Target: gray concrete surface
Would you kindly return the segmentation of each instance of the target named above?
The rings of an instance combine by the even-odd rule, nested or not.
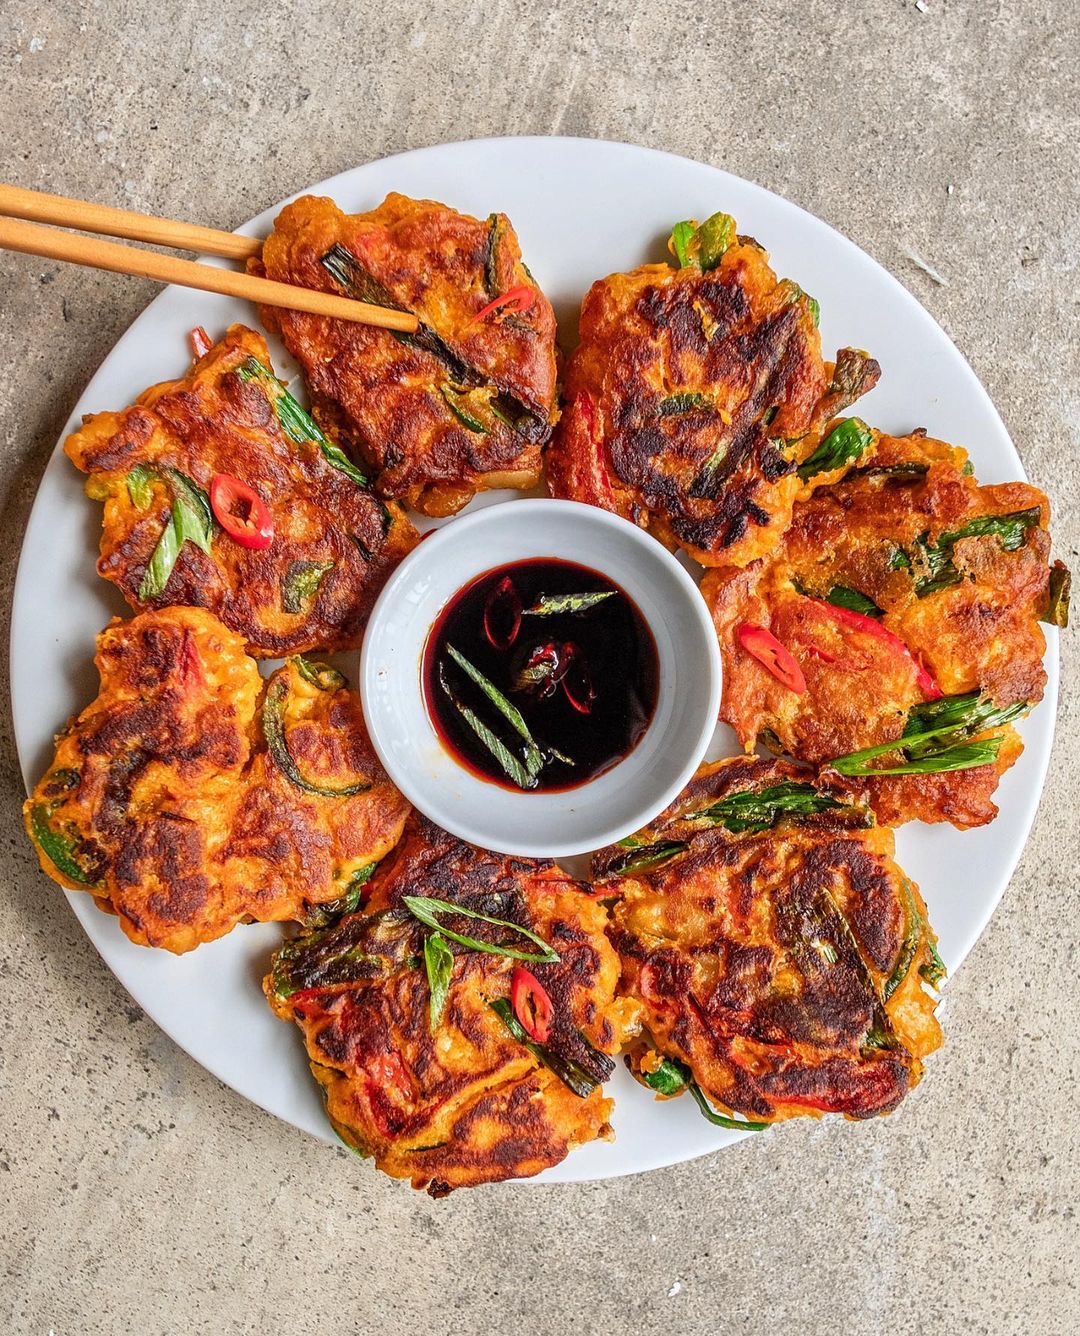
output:
[[[1000,911],[946,998],[947,1045],[913,1099],[885,1124],[795,1125],[694,1164],[602,1185],[531,1190],[501,1187],[434,1203],[277,1123],[219,1085],[162,1036],[120,989],[36,867],[17,823],[19,784],[4,704],[0,860],[0,1327],[20,1333],[417,1332],[1056,1333],[1077,1332],[1077,1118],[1078,642],[1075,631],[1064,644],[1065,687],[1051,777],[1032,839]],[[442,140],[501,133],[571,133],[636,141],[716,163],[778,191],[833,223],[897,274],[952,334],[994,397],[1035,480],[1051,493],[1058,551],[1075,565],[1080,541],[1080,381],[1075,327],[1080,309],[1080,32],[1074,0],[944,0],[706,6],[480,0],[473,4],[304,4],[5,1],[0,7],[0,178],[228,228],[304,184],[375,156]],[[3,491],[0,596],[7,607],[21,527],[57,432],[93,369],[155,290],[148,284],[0,254],[0,468]],[[909,263],[912,248],[949,278],[939,287]]]

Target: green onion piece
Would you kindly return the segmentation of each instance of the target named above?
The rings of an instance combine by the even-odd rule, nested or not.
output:
[[[403,896],[402,903],[414,917],[448,939],[473,950],[519,960],[540,963],[555,963],[561,958],[550,945],[527,928],[515,923],[483,914],[444,900],[429,897]],[[445,927],[439,920],[439,915],[458,915],[507,929],[542,948],[540,953],[522,951],[509,945],[489,943],[460,934]]]
[[[926,755],[900,765],[887,768],[878,768],[867,765],[864,758],[858,752],[831,762],[832,767],[842,774],[850,776],[877,776],[942,773],[973,768],[992,763],[997,759],[1002,740],[999,736],[956,746],[932,755]],[[879,755],[878,748],[866,749]]]
[[[536,603],[524,610],[523,615],[543,616],[584,611],[614,595],[615,590],[581,593],[569,593],[554,595],[541,594]]]
[[[369,953],[362,949],[362,933],[366,926],[354,920],[343,919],[331,926],[284,943],[274,955],[271,967],[271,981],[275,996],[283,1000],[299,991],[353,983],[360,979],[376,977],[394,965],[388,957]]]
[[[966,749],[962,744],[975,733],[1001,727],[1026,712],[1030,705],[1023,701],[1000,709],[977,691],[922,703],[911,708],[902,738],[852,753],[831,762],[833,768],[846,775],[868,775],[894,773],[932,773],[969,768],[995,760],[1001,743],[1001,736],[970,744]],[[866,764],[878,757],[899,752],[904,758],[905,765],[897,770],[878,770]],[[983,752],[987,744],[994,744],[991,752]]]
[[[639,1071],[641,1080],[660,1095],[668,1097],[679,1094],[688,1087],[687,1070],[683,1065],[665,1057],[656,1069],[649,1072]]]
[[[709,409],[713,407],[712,401],[705,395],[697,392],[681,391],[663,398],[658,404],[657,411],[660,416],[672,416],[683,415],[699,409]]]
[[[508,698],[478,669],[454,647],[448,644],[447,652],[450,657],[483,692],[488,699],[510,724],[526,744],[525,770],[534,777],[543,766],[543,756],[540,748],[533,737],[523,716]]]
[[[331,441],[293,397],[282,382],[264,365],[255,358],[250,356],[235,372],[242,381],[258,380],[266,392],[285,435],[296,443],[316,442],[326,461],[347,476],[358,485],[367,489],[370,482],[363,473],[355,467],[342,450]]]
[[[895,966],[882,987],[882,1001],[886,1002],[905,979],[923,936],[923,919],[916,907],[910,884],[905,878],[902,885],[907,923],[907,929]]]
[[[320,259],[321,265],[354,299],[396,310],[404,309],[394,301],[387,289],[374,277],[352,253],[339,243],[335,243]]]
[[[289,614],[299,614],[304,610],[317,593],[324,575],[335,566],[333,560],[315,561],[298,560],[290,562],[286,570],[282,586],[282,610]]]
[[[815,327],[819,327],[820,323],[820,304],[817,299],[811,296],[807,295],[807,301]]]
[[[846,477],[846,481],[858,478],[874,478],[879,477],[900,482],[919,480],[929,473],[929,464],[912,461],[902,461],[893,464],[885,465],[871,464],[850,470]]]
[[[347,914],[354,913],[358,907],[365,886],[377,868],[378,863],[371,863],[362,867],[352,874],[344,894],[332,901],[323,903],[314,907],[304,920],[305,928],[320,928]]]
[[[883,610],[870,598],[856,589],[846,586],[838,585],[832,587],[826,597],[828,603],[871,617],[879,619],[884,616]]]
[[[805,481],[817,475],[835,470],[862,454],[872,441],[872,432],[861,419],[855,417],[844,420],[829,432],[813,453],[797,470],[799,478]]]
[[[959,582],[961,577],[953,558],[956,543],[962,539],[992,535],[998,538],[1004,551],[1015,551],[1023,546],[1028,529],[1039,526],[1041,519],[1041,507],[1033,507],[1025,510],[998,515],[977,516],[957,530],[941,534],[935,542],[928,543],[925,535],[918,542],[927,573],[916,580],[915,593],[920,598],[949,587]]]
[[[485,287],[489,297],[493,299],[500,295],[498,260],[498,249],[501,239],[502,229],[500,216],[493,212],[488,219],[488,234],[485,253],[484,270]]]
[[[454,696],[444,676],[440,673],[440,685],[465,723],[489,752],[508,778],[523,790],[536,787],[536,772],[530,772],[483,721],[468,707]]]
[[[167,468],[163,472],[173,491],[174,499],[170,517],[152,554],[141,581],[138,597],[143,602],[156,598],[164,591],[185,541],[190,541],[210,555],[213,532],[213,520],[209,501],[204,492],[190,479],[175,469]]]
[[[935,944],[932,940],[927,939],[927,945],[931,960],[920,967],[920,975],[932,987],[937,990],[947,974],[946,966]]]
[[[424,944],[424,960],[430,992],[429,1007],[429,1026],[432,1034],[436,1033],[448,999],[454,960],[452,951],[444,936],[436,930],[428,935]]]
[[[698,255],[701,269],[707,271],[714,269],[735,238],[736,227],[735,220],[725,213],[717,212],[705,220],[697,230]]]
[[[51,812],[49,806],[43,803],[34,803],[30,810],[30,828],[34,841],[61,875],[80,887],[97,888],[102,884],[78,862],[75,852],[75,843],[51,828],[50,821]]]
[[[742,792],[730,795],[706,808],[686,814],[684,820],[706,820],[715,825],[722,825],[732,833],[759,832],[770,828],[784,815],[807,815],[848,806],[827,795],[821,793],[811,784],[792,781],[786,781],[758,792]]]
[[[284,726],[284,707],[288,694],[288,682],[283,676],[272,679],[266,691],[262,713],[263,729],[270,755],[279,769],[292,784],[303,791],[322,797],[347,797],[370,791],[371,783],[364,781],[336,788],[324,786],[304,778],[289,751]]]
[[[333,667],[321,662],[309,660],[297,654],[291,659],[299,674],[303,679],[321,690],[328,691],[338,690],[346,685],[346,678]]]
[[[880,370],[877,362],[860,349],[845,348],[838,351],[831,382],[826,395],[833,401],[830,405],[830,415],[836,415],[852,404],[876,383]]]
[[[691,221],[683,221],[678,223],[673,227],[671,235],[671,247],[677,259],[680,268],[690,267],[691,262],[689,252],[689,245],[695,234],[695,229]]]
[[[617,847],[625,849],[635,849],[642,846],[643,841],[633,836],[629,836],[617,842]]]
[[[1042,619],[1049,624],[1064,628],[1068,628],[1071,588],[1071,572],[1061,561],[1056,561],[1050,568],[1048,587],[1048,605],[1046,613]]]
[[[626,857],[615,859],[605,870],[605,875],[615,875],[624,876],[661,867],[686,851],[689,846],[685,841],[666,841],[647,846],[630,852]]]
[[[129,470],[126,476],[126,484],[130,500],[137,510],[144,511],[149,508],[152,501],[152,482],[158,476],[156,470],[145,464],[137,464]]]
[[[601,1084],[578,1063],[572,1059],[565,1058],[533,1040],[519,1023],[508,1000],[501,998],[489,1002],[489,1006],[500,1018],[512,1037],[525,1047],[575,1094],[582,1098],[586,1097]]]
[[[688,1089],[698,1106],[703,1116],[714,1125],[732,1130],[747,1132],[756,1132],[764,1130],[768,1127],[768,1123],[738,1119],[717,1113],[713,1110],[701,1089],[696,1082],[691,1080],[688,1084]]]
[[[443,398],[453,415],[465,428],[474,433],[487,434],[488,429],[483,422],[469,410],[465,396],[448,385],[442,384],[439,388]]]

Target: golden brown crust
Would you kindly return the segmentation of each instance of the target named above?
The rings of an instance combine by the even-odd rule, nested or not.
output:
[[[192,608],[166,608],[113,624],[98,637],[99,696],[58,739],[55,761],[25,804],[26,822],[44,871],[65,888],[92,890],[102,908],[111,909],[132,941],[182,952],[225,934],[241,920],[292,921],[343,895],[356,871],[384,857],[400,836],[409,807],[381,770],[368,739],[357,694],[343,686],[325,690],[305,679],[292,660],[271,677],[266,690],[280,694],[284,742],[301,778],[329,790],[369,783],[367,790],[347,796],[324,797],[299,788],[270,757],[259,722],[264,684],[241,639],[208,613]],[[34,816],[67,845],[84,878],[64,874],[43,846]]]
[[[647,528],[669,547],[683,547],[701,563],[742,565],[769,550],[785,526],[799,483],[794,471],[841,397],[832,391],[809,301],[793,283],[777,281],[764,251],[749,238],[739,238],[711,271],[651,264],[595,282],[582,304],[579,345],[567,364],[564,414],[545,461],[551,494],[601,506]],[[877,365],[863,358],[863,391],[876,380]]]
[[[933,937],[919,893],[894,864],[892,831],[865,823],[865,809],[833,808],[808,816],[782,818],[764,831],[732,832],[694,813],[736,795],[793,783],[816,783],[819,794],[836,797],[837,791],[788,763],[737,758],[703,766],[671,809],[637,837],[644,849],[675,840],[683,849],[655,869],[617,873],[628,857],[643,858],[641,850],[603,850],[594,860],[598,894],[617,894],[610,936],[623,962],[622,988],[640,1008],[645,1031],[658,1053],[684,1063],[711,1103],[760,1122],[835,1111],[858,1119],[891,1111],[921,1076],[921,1060],[941,1043],[933,1000],[922,987],[924,972],[934,979]]]
[[[982,690],[999,708],[1042,699],[1044,638],[1038,619],[1046,604],[1049,569],[1048,503],[1041,490],[1019,483],[981,488],[965,469],[965,452],[918,434],[899,439],[874,433],[874,443],[851,470],[828,485],[804,488],[788,529],[773,554],[741,570],[725,568],[707,572],[701,587],[717,629],[725,666],[721,714],[749,749],[762,734],[771,734],[785,752],[814,764],[901,737],[910,708],[928,697],[924,667],[945,696]],[[870,781],[872,800],[881,821],[949,821],[962,828],[986,823],[997,811],[991,797],[1001,776],[1022,750],[1016,731],[1007,727],[996,763],[946,774],[888,777]],[[995,534],[962,538],[952,548],[958,581],[920,596],[916,582],[927,575],[924,548],[977,518],[1031,510],[1039,515],[1016,550],[1006,551]],[[736,631],[745,623],[765,627],[795,656],[805,677],[807,690],[798,695],[775,678],[740,645]],[[835,585],[857,590],[884,611],[879,624],[904,645],[851,623],[825,600]]]
[[[237,374],[251,358],[270,368],[266,341],[256,332],[236,324],[182,378],[151,387],[124,411],[93,414],[66,440],[65,451],[76,466],[91,476],[87,491],[105,502],[99,573],[117,585],[134,609],[184,605],[206,608],[244,637],[251,654],[274,657],[319,647],[326,651],[358,647],[370,608],[392,569],[417,541],[416,531],[397,507],[386,508],[367,490],[327,461],[314,441],[295,442],[283,429],[263,385]],[[217,527],[209,554],[185,541],[161,595],[142,601],[139,591],[146,567],[168,521],[173,495],[161,473],[151,483],[151,502],[143,509],[134,502],[126,482],[131,469],[139,464],[180,471],[206,492],[215,473],[228,473],[255,488],[270,507],[275,541],[264,551],[243,547]],[[287,581],[304,562],[325,566],[314,593],[303,596],[294,611],[285,611]]]
[[[454,963],[445,1011],[434,1035],[429,1024],[430,991],[422,959],[426,929],[402,905],[403,895],[432,896],[528,927],[561,955],[557,963],[527,965],[551,999],[554,1015],[548,1046],[605,1079],[623,1035],[625,1006],[613,999],[620,965],[604,935],[605,911],[580,884],[569,879],[551,863],[485,853],[457,840],[416,816],[401,846],[375,876],[364,912],[348,915],[326,932],[284,948],[264,985],[273,1010],[302,1027],[313,1072],[323,1088],[330,1120],[347,1144],[373,1157],[381,1170],[440,1196],[454,1188],[534,1174],[562,1160],[573,1146],[610,1134],[611,1103],[598,1087],[583,1097],[574,1093],[511,1034],[489,1003],[508,997],[514,960],[453,945]],[[458,931],[484,940],[503,940],[506,931],[461,917],[445,921]]]
[[[358,324],[276,309],[262,310],[263,321],[278,332],[303,368],[319,422],[341,434],[366,468],[375,469],[379,491],[432,514],[452,514],[478,490],[498,486],[529,487],[539,481],[542,447],[556,419],[555,318],[550,304],[523,267],[518,240],[505,214],[481,222],[438,203],[392,194],[376,210],[347,216],[329,199],[305,196],[283,209],[254,269],[280,281],[356,297],[413,311],[423,324],[416,336],[400,337]],[[517,288],[526,288],[532,299],[526,310],[491,311],[482,321],[476,318],[492,300]],[[345,282],[334,278],[321,261],[335,246],[345,252]]]

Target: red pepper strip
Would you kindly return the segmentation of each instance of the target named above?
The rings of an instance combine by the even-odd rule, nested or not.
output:
[[[806,691],[806,681],[801,668],[792,654],[766,628],[750,623],[743,623],[736,630],[736,636],[741,646],[759,662],[775,678],[798,695]]]
[[[523,605],[510,576],[504,576],[490,591],[485,602],[483,625],[485,636],[494,649],[508,650],[514,644],[520,629]]]
[[[531,1038],[538,1043],[545,1043],[549,1038],[553,1013],[553,1007],[547,992],[531,972],[518,964],[511,974],[511,1002],[516,1018]]]
[[[260,550],[270,547],[274,539],[274,525],[269,509],[260,495],[246,483],[228,474],[215,474],[211,482],[209,491],[211,506],[215,517],[229,537],[243,547]]]
[[[589,441],[593,448],[591,456],[595,462],[595,477],[600,494],[599,503],[609,509],[616,509],[616,504],[606,458],[607,450],[597,431],[596,405],[589,394],[583,392],[576,395],[575,404],[583,420]]]
[[[646,962],[641,967],[639,974],[639,986],[641,994],[646,1000],[655,1004],[663,1001],[663,995],[657,987],[657,968],[652,962]]]
[[[519,285],[511,288],[484,306],[473,318],[470,324],[480,323],[489,315],[496,312],[501,314],[514,313],[520,314],[529,310],[535,303],[537,295],[536,290],[525,285]]]
[[[213,345],[212,341],[203,327],[197,326],[190,331],[189,337],[193,355],[197,359],[209,352]]]
[[[902,639],[880,624],[876,619],[849,609],[832,604],[824,600],[814,599],[813,601],[837,622],[863,632],[887,645],[896,653],[911,661],[916,671],[916,685],[927,699],[939,699],[943,693],[917,655],[912,652]]]
[[[201,687],[204,683],[201,661],[195,643],[193,634],[189,629],[185,629],[178,658],[181,679],[185,688]]]
[[[819,659],[826,664],[834,664],[838,661],[836,656],[825,650],[812,644],[809,644],[804,647],[803,652],[811,656]],[[846,664],[843,666],[851,666]]]

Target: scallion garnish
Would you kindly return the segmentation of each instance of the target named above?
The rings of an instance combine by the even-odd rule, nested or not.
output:
[[[915,589],[916,595],[921,598],[956,584],[961,580],[961,575],[953,560],[956,543],[966,538],[992,535],[997,537],[1004,551],[1015,551],[1023,546],[1028,529],[1039,526],[1041,519],[1041,507],[1033,507],[1025,510],[999,515],[987,515],[977,516],[956,530],[944,533],[931,543],[926,534],[918,540],[916,556],[924,572],[916,578]]]
[[[298,560],[290,562],[286,570],[282,586],[282,610],[289,614],[298,614],[304,611],[307,606],[317,593],[324,575],[335,566],[333,560],[315,561]]]
[[[708,807],[686,814],[683,819],[690,821],[700,820],[723,826],[732,833],[755,833],[771,828],[784,815],[808,815],[847,806],[829,795],[821,793],[811,784],[792,781],[787,781],[758,792],[745,791],[729,795]]]
[[[561,1055],[545,1044],[541,1044],[532,1039],[518,1021],[508,1000],[501,998],[489,1002],[489,1006],[499,1017],[512,1037],[527,1049],[575,1094],[584,1099],[600,1085],[600,1081],[575,1060]],[[611,1061],[604,1056],[592,1050],[598,1060],[602,1059],[605,1065]]]
[[[569,593],[553,595],[541,594],[535,603],[524,610],[522,615],[540,616],[582,612],[615,595],[616,590],[607,590],[582,593]]]
[[[402,896],[402,903],[415,918],[453,942],[473,950],[520,960],[541,963],[556,963],[560,958],[558,953],[546,942],[530,930],[518,924],[481,913],[447,901],[430,897]],[[446,927],[439,918],[458,915],[507,929],[542,948],[540,953],[523,951],[510,945],[487,942],[458,933]]]
[[[206,553],[210,555],[214,524],[209,499],[203,491],[186,475],[172,468],[163,468],[162,475],[170,485],[174,498],[170,516],[146,567],[138,593],[139,601],[146,602],[158,597],[164,590],[172,573],[184,542],[190,541]]]
[[[522,739],[526,746],[525,771],[533,779],[543,766],[543,755],[541,749],[533,737],[522,714],[513,704],[484,674],[453,646],[448,644],[446,648],[449,656],[481,690]]]
[[[424,962],[430,991],[429,1006],[429,1025],[432,1035],[436,1032],[448,999],[454,959],[452,951],[445,937],[437,930],[427,936],[424,943]]]
[[[288,682],[284,676],[275,676],[268,685],[263,705],[262,716],[263,730],[270,756],[279,769],[292,784],[304,791],[320,797],[347,797],[367,792],[372,787],[368,781],[361,781],[341,787],[329,787],[307,779],[300,771],[288,748],[284,722],[285,704],[289,693]]]
[[[872,442],[873,436],[869,427],[860,418],[852,417],[841,422],[828,433],[807,460],[797,467],[798,477],[804,481],[821,474],[836,470],[863,453]]]

